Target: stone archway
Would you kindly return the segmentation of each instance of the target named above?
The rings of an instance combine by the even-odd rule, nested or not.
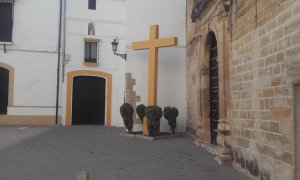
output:
[[[228,34],[217,31],[217,29],[212,24],[205,34],[204,39],[201,44],[200,76],[200,109],[201,120],[203,124],[203,147],[207,148],[209,151],[213,151],[216,155],[216,159],[220,164],[231,159],[230,156],[230,152],[227,148],[226,141],[226,136],[228,136],[230,132],[229,120],[227,115],[228,101],[228,64],[227,45],[225,40]]]
[[[217,145],[217,133],[219,118],[220,117],[219,112],[220,104],[219,106],[220,101],[219,96],[219,79],[220,81],[219,75],[221,70],[219,67],[219,55],[218,48],[219,50],[219,45],[216,34],[212,31],[208,31],[203,46],[203,53],[202,51],[203,56],[201,64],[201,96],[200,94],[201,102],[201,114],[204,126],[204,143],[209,144],[213,144]]]
[[[66,121],[65,125],[69,127],[72,123],[72,103],[73,87],[73,83],[74,77],[83,76],[91,76],[104,78],[106,83],[106,90],[105,111],[105,126],[110,126],[111,124],[111,111],[112,91],[112,75],[104,72],[99,71],[87,70],[75,70],[77,71],[72,71],[67,73],[67,86],[66,105]]]

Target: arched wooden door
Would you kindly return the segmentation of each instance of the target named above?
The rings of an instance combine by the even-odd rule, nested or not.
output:
[[[7,114],[8,99],[9,95],[9,70],[4,68],[0,67],[0,114]]]
[[[217,144],[217,134],[219,115],[219,76],[218,69],[219,71],[218,64],[218,54],[217,43],[215,35],[213,33],[212,37],[213,36],[211,40],[210,57],[209,61],[210,77],[210,115],[211,139],[211,143],[213,144]]]
[[[72,125],[105,125],[105,114],[106,106],[105,108],[106,100],[106,79],[101,77],[93,76],[77,76],[73,78],[73,84],[72,107]]]

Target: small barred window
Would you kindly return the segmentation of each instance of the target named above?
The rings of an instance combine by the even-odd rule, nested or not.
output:
[[[2,1],[0,0],[0,42],[4,43],[7,42],[12,42],[12,38],[13,20],[13,2],[11,1]]]
[[[96,10],[96,0],[89,0],[88,7],[88,9],[92,10]]]

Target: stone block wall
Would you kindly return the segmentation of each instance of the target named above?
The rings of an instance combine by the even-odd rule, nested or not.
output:
[[[199,89],[199,63],[197,62],[200,58],[200,34],[195,33],[196,28],[196,24],[192,22],[191,18],[190,18],[193,6],[193,0],[187,0],[187,54],[186,65],[187,79],[186,83],[187,89],[187,124],[186,128],[187,132],[192,135],[196,136],[197,139],[201,138],[200,132],[201,134],[200,116],[199,112],[200,108],[199,95],[200,94]]]
[[[232,39],[230,45],[229,71],[230,91],[230,114],[232,134],[231,139],[231,143],[234,153],[235,166],[240,168],[246,173],[259,179],[294,179],[295,156],[294,145],[294,116],[293,85],[300,73],[300,69],[296,70],[294,64],[300,63],[300,3],[296,0],[250,0],[246,1],[236,0],[233,5],[232,32]],[[297,70],[297,74],[289,73]]]
[[[295,93],[294,91],[295,99],[295,112],[296,118],[295,120],[296,124],[295,128],[296,136],[296,147],[296,155],[295,162],[299,162],[300,162],[300,84],[297,84],[295,87]],[[296,163],[296,175],[299,179],[300,175],[300,167],[299,169],[300,164],[298,164]]]
[[[198,38],[193,40],[193,42],[191,42],[193,48],[187,48],[187,54],[188,54],[190,58],[187,58],[187,90],[187,130],[190,134],[195,135],[198,139],[202,137],[203,132],[202,131],[202,126],[200,114],[200,104],[199,100],[200,92],[198,82],[199,84],[199,69],[197,61],[197,59],[200,59],[200,55],[199,49],[200,51],[199,42],[199,36]]]
[[[209,83],[204,78],[208,72],[207,65],[205,61],[205,43],[207,31],[214,31],[217,37],[218,47],[223,52],[219,58],[220,67],[220,77],[228,81],[228,88],[224,82],[224,91],[219,92],[225,101],[220,110],[226,111],[223,118],[230,123],[231,135],[226,142],[231,145],[234,166],[246,174],[257,179],[291,180],[297,179],[296,174],[299,162],[297,154],[299,135],[295,122],[298,122],[295,110],[296,105],[295,101],[296,97],[295,84],[300,83],[300,0],[232,0],[231,12],[227,14],[222,10],[225,0],[217,0],[209,2],[203,9],[200,17],[194,22],[190,19],[193,6],[193,0],[187,0],[187,131],[195,136],[200,143],[208,143],[205,139],[205,115],[209,109],[203,103],[205,88]],[[226,33],[230,34],[227,39]],[[228,97],[225,96],[228,91]]]

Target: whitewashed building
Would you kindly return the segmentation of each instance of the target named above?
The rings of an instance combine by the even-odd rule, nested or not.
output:
[[[77,122],[80,123],[86,123],[119,126],[123,126],[122,120],[119,114],[119,108],[122,104],[124,100],[125,76],[124,77],[125,67],[125,60],[120,57],[113,54],[111,44],[114,38],[119,37],[120,45],[119,43],[120,51],[124,51],[126,34],[126,29],[125,25],[126,17],[125,11],[126,1],[114,1],[110,0],[92,1],[73,0],[66,3],[65,27],[65,61],[65,65],[63,69],[62,100],[62,125],[69,125],[74,124],[76,120],[84,119],[88,119],[92,122]],[[93,100],[98,92],[102,92],[97,101]],[[100,83],[99,86],[94,86],[95,83]],[[84,109],[82,106],[90,106]],[[101,108],[101,112],[96,110]],[[97,121],[100,118],[102,122]],[[78,87],[77,91],[74,87]],[[82,113],[80,109],[84,110]]]
[[[0,103],[1,109],[0,124],[55,124],[56,86],[58,49],[59,13],[60,6],[59,1],[42,1],[36,0],[16,1],[10,0],[0,0],[0,80]]]
[[[185,71],[185,1],[179,0],[167,0],[163,1],[155,0],[75,0],[49,1],[28,0],[24,1],[16,0],[0,0],[0,91],[1,101],[0,124],[49,125],[59,124],[63,125],[96,124],[110,126],[124,126],[118,109],[122,104],[126,95],[126,88],[125,73],[130,73],[137,83],[133,88],[137,96],[141,96],[141,103],[147,104],[147,84],[148,58],[147,51],[131,51],[131,41],[147,40],[149,32],[149,25],[154,24],[160,25],[160,37],[167,37],[174,36],[178,37],[178,46],[162,49],[159,53],[159,66],[158,105],[163,107],[169,105],[178,107],[180,113],[178,127],[178,131],[185,131],[186,108]],[[118,54],[127,54],[127,60],[113,54],[110,43],[117,37],[119,44]],[[168,131],[167,122],[162,120],[162,131]]]

